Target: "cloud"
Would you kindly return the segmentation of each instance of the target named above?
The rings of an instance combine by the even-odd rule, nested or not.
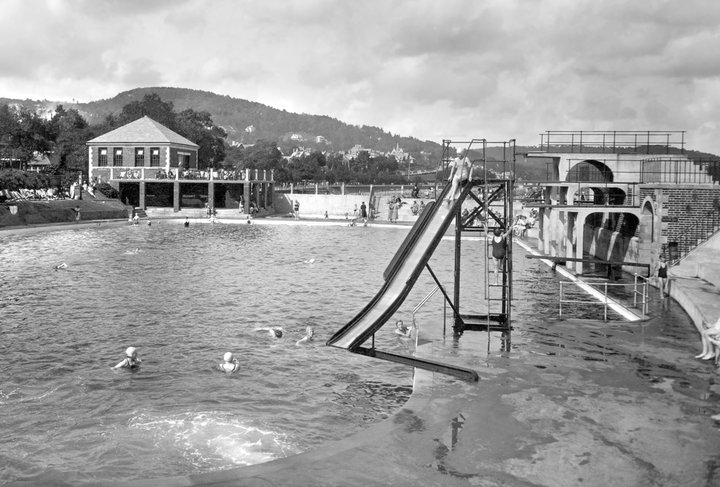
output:
[[[720,107],[720,66],[714,59],[720,45],[720,3],[700,0],[643,2],[574,0],[443,0],[368,0],[361,2],[329,0],[215,0],[209,3],[201,0],[51,0],[28,3],[21,0],[5,0],[0,16],[4,27],[0,32],[0,96],[85,101],[110,97],[137,86],[160,85],[194,88],[255,101],[291,111],[326,115],[359,125],[376,125],[394,133],[428,139],[483,137],[499,140],[514,138],[526,144],[539,142],[538,133],[548,130],[688,130],[688,140],[701,149],[720,153],[714,118]]]

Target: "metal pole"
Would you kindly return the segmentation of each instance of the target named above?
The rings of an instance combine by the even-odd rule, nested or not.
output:
[[[559,300],[559,315],[561,318],[562,314],[562,305],[564,293],[563,292],[563,281],[561,281],[560,284],[560,290],[559,295],[560,293]]]
[[[446,335],[446,328],[447,308],[447,303],[444,299],[443,302],[443,312],[444,310],[443,317],[443,337],[447,336]]]
[[[604,292],[605,296],[604,311],[604,321],[607,321],[608,298],[608,297],[607,293],[608,289],[607,283],[604,283]]]
[[[637,274],[634,274],[634,279],[633,298],[633,306],[636,307],[637,307]]]
[[[454,281],[454,307],[455,309],[453,325],[454,334],[457,338],[465,329],[460,329],[461,318],[460,320],[460,288],[461,246],[462,226],[460,209],[463,202],[460,202],[455,211],[454,220],[455,218],[455,245],[454,266],[455,270]]]

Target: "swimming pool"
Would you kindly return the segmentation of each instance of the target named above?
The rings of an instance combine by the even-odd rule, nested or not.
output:
[[[357,432],[397,411],[409,397],[412,369],[323,346],[325,340],[358,312],[380,289],[383,271],[407,232],[402,228],[195,224],[186,229],[177,223],[163,222],[154,225],[54,230],[24,235],[0,234],[0,333],[0,362],[5,373],[0,380],[0,465],[0,483],[15,479],[112,480],[157,477],[220,470],[284,457]],[[490,347],[470,345],[486,334],[459,341],[442,338],[442,301],[438,292],[418,314],[420,325],[444,360],[471,354],[478,367],[507,367],[520,379],[552,365],[554,373],[535,384],[561,400],[567,392],[558,383],[580,363],[601,364],[606,373],[601,379],[620,391],[638,382],[654,385],[669,380],[687,400],[682,405],[688,418],[702,417],[717,400],[711,369],[690,359],[696,340],[677,306],[654,311],[656,318],[647,325],[584,323],[557,319],[557,277],[538,261],[524,259],[519,249],[515,261],[513,350],[502,354],[495,333]],[[477,242],[463,243],[463,303],[481,303],[482,286],[476,269],[483,255]],[[442,242],[430,264],[443,284],[452,284],[452,240]],[[436,285],[424,274],[396,316],[408,321],[410,310]],[[138,373],[111,370],[129,345],[137,346],[144,365]],[[376,345],[382,349],[410,354],[411,345],[393,335],[391,326],[377,334]],[[236,353],[243,368],[230,377],[212,370],[228,349]],[[310,347],[295,347],[308,322],[316,327],[318,338]],[[287,333],[277,341],[253,328],[280,325]],[[599,316],[595,306],[578,317]],[[683,362],[683,367],[668,366],[668,357]],[[68,269],[53,270],[64,261]],[[492,382],[483,379],[483,391]],[[632,350],[642,346],[641,356]]]
[[[1,481],[56,475],[76,481],[142,478],[202,472],[262,462],[314,448],[327,440],[342,438],[388,416],[405,402],[411,392],[412,368],[365,358],[323,345],[326,339],[368,301],[379,285],[384,267],[406,232],[364,228],[199,224],[190,227],[164,222],[156,225],[55,230],[21,235],[0,234],[1,362],[4,374],[0,379]],[[111,370],[130,345],[137,347],[143,365],[138,373]],[[226,351],[233,351],[241,362],[241,370],[230,377],[214,370]],[[318,338],[310,346],[295,346],[308,324],[314,325]],[[287,333],[277,341],[255,327],[282,326]],[[397,349],[409,346],[387,335],[385,348]],[[54,270],[63,261],[67,269]]]

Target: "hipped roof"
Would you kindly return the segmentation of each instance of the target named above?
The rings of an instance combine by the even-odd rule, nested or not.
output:
[[[198,149],[198,145],[187,139],[147,116],[143,117],[88,141],[87,144],[119,144],[123,143],[139,145],[162,144],[174,144],[194,147]]]

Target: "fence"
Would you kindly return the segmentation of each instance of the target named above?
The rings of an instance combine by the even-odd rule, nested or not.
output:
[[[677,152],[684,153],[685,139],[684,140],[685,131],[547,131],[540,134],[541,138],[540,150],[545,152],[610,153],[624,152],[629,153],[666,153]]]
[[[612,283],[605,281],[594,281],[590,280],[576,281],[561,281],[559,293],[559,315],[563,316],[563,305],[572,304],[591,305],[603,306],[603,317],[604,321],[608,321],[608,309],[615,306],[632,307],[640,310],[641,319],[645,319],[647,313],[648,303],[648,280],[636,274],[633,283]],[[574,299],[574,297],[567,298],[566,288],[570,286],[574,289],[585,285],[589,285],[596,290],[595,297],[600,299],[593,300],[587,299]],[[620,301],[627,298],[628,302],[624,304]],[[628,295],[629,291],[632,300]]]

